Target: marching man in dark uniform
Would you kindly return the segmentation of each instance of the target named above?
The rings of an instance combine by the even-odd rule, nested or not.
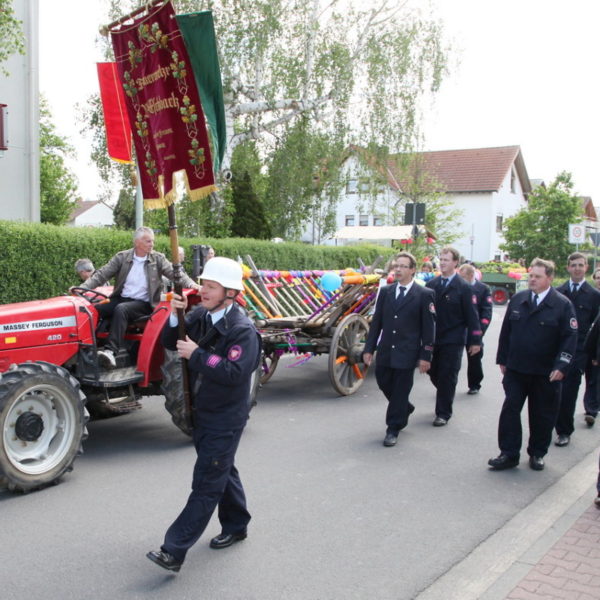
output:
[[[233,301],[242,288],[242,268],[233,260],[217,256],[206,265],[202,275],[201,305],[186,316],[187,340],[178,340],[176,310],[187,306],[187,299],[176,295],[172,302],[172,314],[162,333],[163,345],[189,361],[190,386],[194,391],[194,424],[193,439],[197,454],[197,460],[194,468],[191,494],[183,510],[167,531],[160,551],[149,552],[146,557],[169,571],[179,571],[188,550],[201,536],[217,506],[222,533],[211,540],[210,547],[216,549],[224,548],[246,538],[250,515],[247,510],[244,490],[234,463],[235,454],[249,413],[251,375],[259,365],[260,349],[260,337],[252,323]]]
[[[555,445],[561,447],[568,445],[574,429],[574,417],[577,399],[582,376],[585,372],[586,394],[596,394],[596,372],[598,367],[592,364],[591,359],[584,347],[585,338],[600,308],[600,292],[585,281],[585,276],[588,266],[586,257],[582,253],[574,252],[568,258],[567,269],[570,275],[570,279],[556,289],[572,301],[574,306],[578,323],[578,332],[577,349],[570,369],[562,384],[561,403],[555,429],[557,434]]]
[[[499,420],[498,435],[500,455],[487,462],[496,471],[518,466],[522,441],[522,428],[520,414],[526,399],[528,402],[529,426],[530,434],[527,449],[530,467],[534,470],[543,470],[544,458],[552,439],[552,432],[560,406],[561,383],[570,367],[577,343],[577,321],[572,303],[564,296],[551,287],[555,269],[554,262],[537,258],[532,261],[528,278],[529,289],[517,293],[511,298],[506,311],[500,335],[496,361],[502,371],[505,397]]]
[[[459,269],[459,273],[464,280],[471,286],[472,292],[477,301],[476,306],[481,327],[482,339],[492,319],[493,311],[493,303],[490,288],[486,285],[475,278],[475,268],[470,264],[463,264]],[[481,383],[484,377],[482,365],[483,349],[483,340],[480,352],[473,354],[469,354],[467,348],[467,354],[468,364],[467,371],[468,393],[470,395],[478,394],[481,387]]]
[[[455,248],[447,247],[440,251],[440,267],[441,275],[425,284],[435,292],[436,322],[436,338],[429,377],[437,389],[434,427],[445,426],[452,415],[452,409],[461,363],[463,348],[467,345],[468,354],[473,355],[481,351],[481,329],[476,308],[476,299],[471,288],[456,272],[460,254]]]
[[[383,446],[395,446],[399,431],[407,426],[409,415],[414,411],[414,407],[409,401],[409,395],[413,385],[414,371],[417,366],[422,374],[429,371],[435,333],[435,319],[434,292],[415,283],[416,260],[412,254],[402,251],[395,257],[390,269],[394,273],[396,283],[382,288],[378,297],[363,356],[366,365],[370,366],[376,346],[377,352],[375,372],[378,385],[388,400],[386,419],[387,428]]]

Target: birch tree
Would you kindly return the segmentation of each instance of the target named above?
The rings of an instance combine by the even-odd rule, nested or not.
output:
[[[393,153],[414,149],[419,138],[420,106],[424,98],[437,90],[446,71],[447,49],[444,44],[441,25],[430,15],[425,14],[418,8],[423,2],[387,0],[211,0],[177,0],[173,2],[178,13],[213,10],[224,90],[228,145],[221,171],[229,176],[232,153],[238,145],[251,141],[256,143],[267,168],[284,144],[287,135],[301,120],[309,125],[303,128],[308,136],[323,135],[343,146],[353,144],[382,147]],[[117,18],[142,3],[110,0],[107,12],[107,22]],[[303,165],[313,177],[319,165]]]

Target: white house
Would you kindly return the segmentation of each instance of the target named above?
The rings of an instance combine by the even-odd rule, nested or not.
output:
[[[479,262],[503,258],[499,246],[503,242],[502,227],[504,220],[526,205],[531,186],[519,145],[503,147],[425,152],[412,155],[408,165],[400,166],[405,156],[399,155],[390,156],[384,169],[373,167],[374,160],[366,155],[363,149],[353,148],[345,162],[346,189],[337,207],[337,230],[351,226],[367,226],[372,227],[403,224],[404,206],[411,189],[425,181],[436,186],[436,190],[444,194],[451,204],[463,214],[458,239],[453,245],[468,259]],[[320,243],[341,245],[358,242],[358,238],[350,239],[332,237]],[[312,241],[308,233],[312,230],[309,225],[302,241]],[[392,242],[382,237],[381,242],[388,245]],[[373,233],[369,232],[369,238],[373,240]]]
[[[70,216],[68,225],[78,227],[108,227],[114,225],[113,210],[101,201],[80,201],[77,206]]]
[[[22,21],[26,42],[26,52],[24,56],[17,54],[12,56],[0,66],[9,71],[9,77],[0,72],[0,114],[2,135],[0,141],[0,219],[39,222],[40,217],[39,166],[39,140],[38,125],[39,121],[38,46],[38,0],[13,0],[12,5],[16,18]]]

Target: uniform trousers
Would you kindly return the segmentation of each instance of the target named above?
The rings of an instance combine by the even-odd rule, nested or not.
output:
[[[575,358],[567,375],[562,382],[561,401],[556,423],[556,431],[558,435],[563,435],[570,436],[574,430],[574,417],[577,399],[587,355],[580,355]]]
[[[596,417],[600,411],[600,386],[598,380],[600,376],[600,367],[591,363],[589,360],[586,369],[586,388],[583,400],[585,414]]]
[[[197,426],[194,430],[193,438],[197,456],[193,474],[192,491],[184,508],[166,532],[162,550],[171,554],[182,563],[188,550],[199,538],[206,528],[215,509],[218,505],[218,516],[223,533],[232,534],[245,532],[251,517],[246,508],[246,501],[243,487],[234,463],[235,454],[244,428],[223,431]]]
[[[469,346],[465,346],[467,353],[467,375],[468,389],[481,389],[481,383],[484,377],[482,365],[483,349],[483,344],[480,351],[474,355],[469,355],[468,352]]]
[[[449,420],[452,415],[452,407],[459,373],[461,366],[462,355],[464,348],[464,344],[445,344],[434,347],[433,355],[429,374],[432,382],[436,388],[436,406],[435,410],[436,416]]]
[[[116,354],[124,344],[124,338],[128,324],[152,313],[152,307],[150,303],[142,300],[131,299],[118,295],[110,298],[109,302],[105,304],[95,304],[96,308],[101,318],[105,319],[110,317],[111,321],[109,336],[106,344],[106,348],[110,349]]]
[[[498,441],[501,452],[512,458],[519,458],[522,441],[522,435],[521,412],[526,399],[528,403],[529,429],[530,433],[527,450],[528,456],[544,457],[548,451],[560,404],[561,390],[561,382],[550,382],[547,375],[525,374],[507,368],[502,381],[505,394],[505,399],[500,415],[498,431]]]
[[[383,366],[379,366],[376,362],[375,376],[378,385],[388,401],[388,406],[386,414],[386,419],[387,433],[396,434],[408,424],[409,408],[415,409],[409,401],[409,395],[413,386],[414,376],[414,368],[410,369],[397,369]]]

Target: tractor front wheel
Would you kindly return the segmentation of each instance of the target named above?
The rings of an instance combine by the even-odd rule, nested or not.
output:
[[[85,405],[85,397],[80,389],[79,382],[61,367],[46,362],[32,362],[12,366],[8,371],[0,374],[0,479],[4,478],[10,490],[26,492],[57,482],[64,473],[71,470],[76,456],[82,452],[82,442],[87,436],[86,423],[89,417]]]

